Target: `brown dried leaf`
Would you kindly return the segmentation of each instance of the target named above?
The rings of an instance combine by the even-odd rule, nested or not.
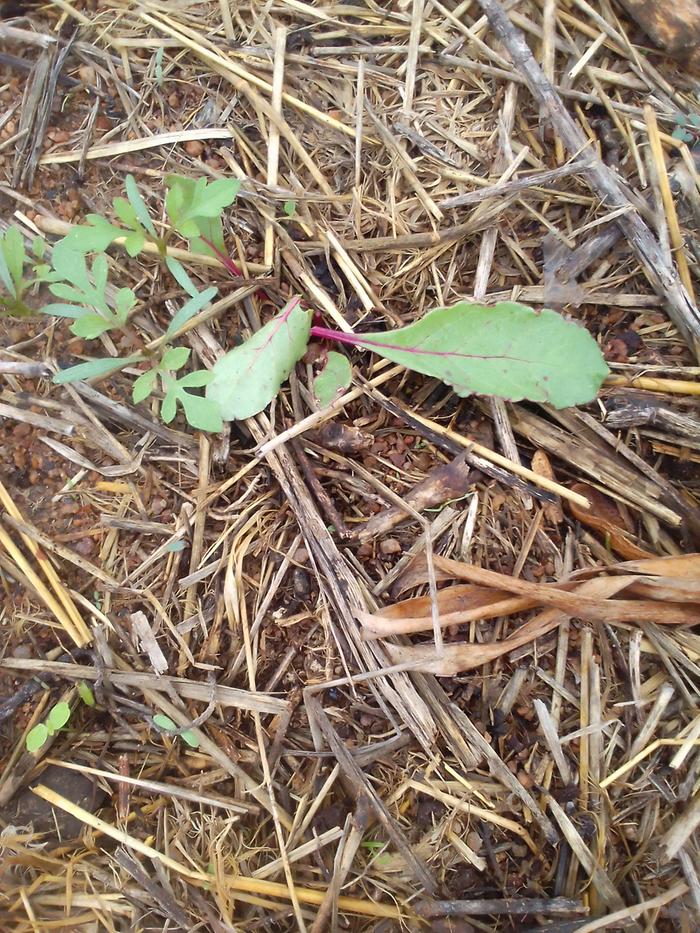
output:
[[[454,586],[438,591],[437,600],[441,627],[498,617],[527,610],[537,605],[536,600],[519,596],[514,597],[506,591],[467,584]],[[363,638],[368,639],[431,630],[433,626],[430,596],[406,600],[386,608],[380,613],[364,613],[357,616],[364,628]]]
[[[615,501],[586,483],[577,483],[572,486],[572,490],[586,497],[590,503],[590,509],[582,509],[574,502],[568,503],[571,512],[576,519],[583,524],[603,534],[612,549],[628,560],[643,559],[653,557],[653,555],[636,544],[634,538],[624,527],[624,520]]]

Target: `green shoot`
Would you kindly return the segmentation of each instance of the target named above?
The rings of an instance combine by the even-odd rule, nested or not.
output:
[[[11,316],[25,316],[31,313],[24,300],[25,295],[32,282],[24,278],[24,269],[27,259],[23,236],[16,227],[10,227],[0,235],[0,281],[4,294],[0,294],[0,311]],[[38,237],[34,244],[35,252],[43,249],[43,241]]]
[[[26,747],[28,751],[34,753],[40,750],[48,740],[52,736],[65,726],[69,722],[71,715],[71,709],[68,703],[64,702],[59,702],[50,710],[48,715],[44,722],[39,724],[29,731],[26,737]]]
[[[153,722],[160,731],[165,734],[177,732],[178,728],[174,722],[167,716],[163,714],[158,714],[153,717]],[[185,730],[179,734],[181,739],[192,748],[197,748],[199,745],[199,740],[194,731],[190,730]]]

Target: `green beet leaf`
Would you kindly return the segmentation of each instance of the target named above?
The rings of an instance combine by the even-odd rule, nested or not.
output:
[[[273,399],[297,362],[305,354],[311,325],[311,312],[301,308],[298,298],[293,298],[277,316],[241,345],[219,359],[213,369],[213,378],[207,387],[206,397],[218,404],[223,419],[228,421],[245,419],[261,412]]]
[[[514,401],[524,399],[547,403],[559,409],[592,401],[609,371],[598,345],[586,329],[547,309],[540,311],[512,302],[502,302],[493,307],[461,302],[451,307],[436,309],[412,325],[389,332],[354,335],[352,342],[415,371],[441,379],[463,397],[472,394],[491,395]]]
[[[325,407],[337,399],[350,384],[352,377],[352,370],[347,357],[335,351],[329,351],[325,366],[313,381],[313,389],[316,400],[321,407]]]

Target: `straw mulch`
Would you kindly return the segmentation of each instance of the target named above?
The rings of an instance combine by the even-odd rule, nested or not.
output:
[[[228,299],[185,337],[197,366],[208,366],[295,293],[340,330],[394,327],[459,298],[508,299],[558,308],[590,328],[613,370],[596,404],[580,410],[457,398],[439,383],[355,355],[355,385],[331,411],[316,412],[310,388],[314,348],[270,410],[215,437],[198,436],[179,421],[169,428],[131,400],[125,377],[60,389],[28,368],[2,376],[0,573],[4,589],[0,690],[0,928],[4,931],[256,931],[698,930],[700,911],[698,843],[700,765],[698,511],[700,188],[697,84],[677,56],[664,56],[615,3],[580,0],[404,0],[394,3],[273,0],[264,3],[53,0],[1,25],[3,220],[53,237],[91,211],[107,211],[130,171],[157,211],[166,173],[243,179],[241,197],[226,218],[228,244],[243,281],[210,264],[190,270]],[[144,305],[125,335],[88,345],[42,319],[2,324],[3,363],[65,365],[82,357],[122,353],[159,335],[182,296],[151,259],[137,264],[112,250],[113,281],[135,288]],[[72,720],[35,755],[25,752],[25,736],[61,698],[73,706]],[[97,706],[78,701],[79,682],[92,683]],[[169,716],[181,733],[158,731],[158,713]]]

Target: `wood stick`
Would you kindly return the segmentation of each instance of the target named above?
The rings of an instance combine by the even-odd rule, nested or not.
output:
[[[282,98],[284,83],[284,73],[286,42],[286,27],[278,27],[275,32],[274,39],[274,59],[273,82],[271,105],[275,112],[281,117],[282,111]],[[280,142],[279,126],[271,121],[269,131],[268,157],[267,168],[267,184],[271,186],[277,185],[278,177]],[[264,247],[264,264],[269,267],[273,266],[274,252],[274,226],[269,219],[266,223]]]

